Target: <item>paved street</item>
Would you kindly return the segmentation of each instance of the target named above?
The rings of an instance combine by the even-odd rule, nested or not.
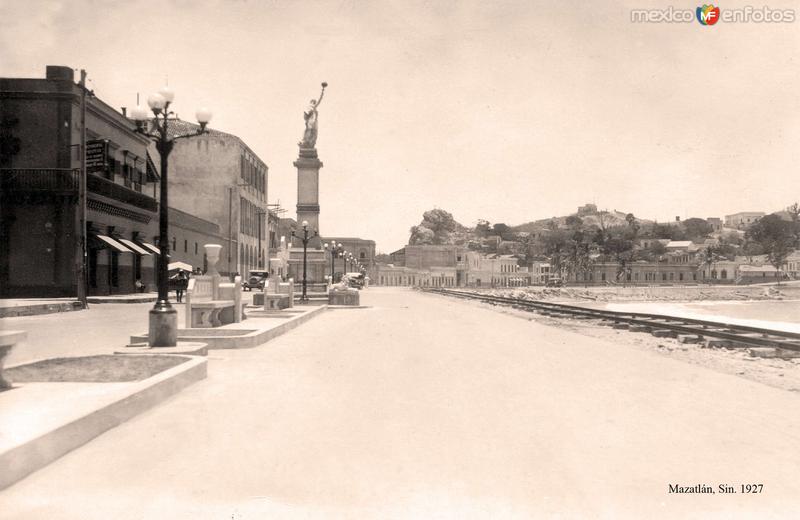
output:
[[[361,294],[367,309],[329,311],[258,349],[211,352],[208,377],[150,411],[109,432],[0,494],[0,518],[57,519],[337,517],[414,518],[516,517],[635,518],[703,516],[791,517],[800,507],[797,469],[800,465],[800,399],[798,395],[659,356],[520,319],[477,304],[399,289],[371,288]],[[669,495],[670,483],[684,486],[763,483],[763,494]],[[119,336],[143,329],[147,317],[131,314],[132,323],[119,323]]]

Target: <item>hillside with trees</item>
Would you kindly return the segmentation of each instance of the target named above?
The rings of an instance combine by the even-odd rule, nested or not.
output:
[[[514,254],[522,266],[536,260],[549,260],[554,271],[566,275],[590,271],[595,263],[613,262],[618,265],[618,276],[622,275],[632,262],[657,262],[667,259],[670,254],[664,245],[669,241],[691,241],[709,262],[732,260],[737,256],[750,256],[766,255],[772,265],[779,267],[793,250],[800,248],[800,205],[794,204],[784,211],[763,217],[746,232],[729,229],[715,231],[707,219],[695,218],[666,223],[639,218],[631,213],[598,210],[592,205],[583,206],[574,214],[538,220],[515,226],[479,219],[472,228],[466,227],[455,220],[452,214],[440,208],[424,212],[422,222],[410,229],[409,245],[459,245],[488,254]]]

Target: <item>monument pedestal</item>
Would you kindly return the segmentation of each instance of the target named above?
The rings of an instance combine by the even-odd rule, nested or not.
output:
[[[312,249],[308,249],[306,255],[307,292],[312,292],[312,285],[320,285],[323,287],[326,285],[326,268],[329,268],[329,262],[326,257],[326,253],[324,250]],[[303,273],[303,248],[292,248],[289,252],[289,277],[294,278],[294,286],[295,293],[302,291]],[[323,288],[321,292],[325,292]]]

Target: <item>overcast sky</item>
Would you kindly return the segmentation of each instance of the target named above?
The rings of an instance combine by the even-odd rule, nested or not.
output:
[[[0,76],[41,78],[48,63],[87,69],[95,94],[114,107],[134,105],[137,91],[145,96],[163,85],[166,76],[177,93],[174,108],[182,118],[193,120],[197,105],[213,107],[212,127],[240,136],[270,167],[268,200],[281,203],[295,217],[296,173],[292,165],[304,127],[302,112],[324,81],[330,83],[320,110],[318,148],[321,160],[321,234],[373,238],[384,253],[402,246],[425,210],[438,206],[452,212],[458,221],[471,226],[479,218],[512,224],[569,213],[587,201],[647,218],[707,217],[748,210],[775,211],[800,198],[800,54],[800,24],[631,24],[630,8],[697,7],[697,3],[668,2],[394,1],[173,0],[93,1],[0,0]],[[800,3],[771,1],[765,5],[800,10]],[[748,1],[723,4],[722,9],[761,4]]]

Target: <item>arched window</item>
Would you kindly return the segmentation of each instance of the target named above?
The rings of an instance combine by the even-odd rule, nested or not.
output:
[[[727,279],[727,273],[726,269],[722,269],[720,275],[721,279]]]

